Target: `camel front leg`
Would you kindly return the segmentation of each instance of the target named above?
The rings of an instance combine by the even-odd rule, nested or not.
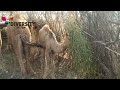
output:
[[[44,74],[44,78],[46,78],[48,74],[49,70],[48,72],[49,68],[49,63],[48,63],[50,59],[49,53],[46,49],[45,51],[45,65]]]
[[[44,73],[45,69],[44,71],[45,67],[45,50],[43,49],[41,49],[41,56],[40,60],[41,58],[40,62],[41,66],[40,64],[41,68],[41,77],[44,79],[45,78]]]
[[[52,70],[51,71],[51,78],[54,79],[55,79],[55,60],[54,62],[55,58],[55,54],[52,54],[51,57],[51,65],[50,63],[51,67]]]

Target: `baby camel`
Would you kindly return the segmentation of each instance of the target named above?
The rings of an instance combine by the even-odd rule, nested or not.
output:
[[[54,78],[55,78],[54,69],[55,71],[55,65],[54,61],[55,55],[64,51],[65,51],[69,43],[68,37],[69,36],[65,37],[64,41],[60,43],[61,42],[58,42],[55,35],[48,25],[44,25],[40,30],[39,32],[38,43],[42,45],[42,47],[43,45],[45,49],[43,49],[44,54],[43,52],[44,60],[41,60],[41,66],[42,74],[42,78],[46,78],[49,73],[48,74],[49,65],[49,63],[52,71],[51,72],[51,77]]]

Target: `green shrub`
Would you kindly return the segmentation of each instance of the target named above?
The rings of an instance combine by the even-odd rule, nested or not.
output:
[[[66,23],[65,27],[66,31],[67,29],[70,37],[70,40],[69,51],[72,57],[73,61],[73,69],[75,72],[75,73],[79,74],[79,77],[82,78],[90,78],[94,77],[96,69],[95,71],[95,65],[92,58],[93,58],[90,45],[89,44],[84,36],[84,34],[82,32],[82,28],[79,27],[76,23],[77,22],[72,21],[68,21],[68,23]]]

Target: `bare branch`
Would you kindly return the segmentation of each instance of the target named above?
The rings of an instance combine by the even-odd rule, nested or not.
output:
[[[109,22],[117,25],[120,25],[120,23],[118,22],[116,22],[108,20]]]
[[[100,61],[102,60],[97,59],[97,61],[103,70],[106,72],[107,76],[110,76],[108,77],[112,76],[111,72],[110,71],[106,66],[105,64]]]
[[[118,28],[118,32],[115,40],[111,42],[107,42],[106,45],[107,46],[114,44],[118,41],[119,41],[120,28]]]
[[[113,50],[108,47],[106,47],[106,43],[102,43],[101,41],[95,41],[93,42],[99,43],[105,46],[106,49],[118,55],[120,55],[120,53],[117,52]]]

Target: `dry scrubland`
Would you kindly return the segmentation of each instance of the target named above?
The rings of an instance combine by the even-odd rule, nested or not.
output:
[[[69,39],[70,41],[69,46],[66,51],[58,55],[57,54],[55,59],[56,61],[56,69],[55,74],[57,79],[109,79],[119,79],[120,77],[120,60],[120,48],[119,37],[120,27],[119,29],[120,22],[119,24],[120,18],[120,12],[118,11],[91,11],[93,12],[87,11],[55,11],[57,12],[49,11],[42,11],[40,12],[30,11],[28,12],[22,12],[27,20],[31,21],[29,20],[35,19],[40,24],[47,23],[56,35],[58,41],[61,42],[63,39],[64,33],[66,33],[69,35]],[[3,41],[2,50],[3,59],[0,64],[0,78],[3,79],[8,79],[12,78],[19,79],[23,78],[20,72],[20,68],[18,63],[17,61],[15,65],[13,60],[14,56],[12,56],[12,51],[6,49],[6,37],[3,29],[2,31],[2,37]],[[40,75],[40,60],[42,59],[39,54],[39,56],[33,61],[31,61],[33,69],[37,72],[37,74],[33,76],[28,76],[27,78],[33,79],[37,79],[41,78]],[[14,13],[16,12],[11,12],[7,11],[9,12],[1,12],[1,17],[2,15],[3,14],[8,15],[11,13],[15,14]],[[48,74],[48,79],[50,78]]]

